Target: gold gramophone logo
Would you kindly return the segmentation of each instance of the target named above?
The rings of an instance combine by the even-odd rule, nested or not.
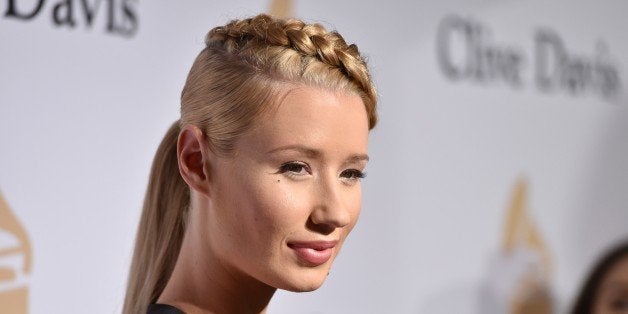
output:
[[[0,192],[0,308],[2,313],[9,314],[23,314],[28,312],[28,281],[32,268],[32,248],[27,234],[25,230],[12,212],[8,204]]]
[[[551,289],[551,259],[550,252],[543,239],[534,221],[528,203],[528,182],[521,177],[515,182],[505,214],[504,227],[501,246],[492,257],[484,281],[481,294],[480,313],[495,314],[499,313],[520,314],[549,314],[554,312]]]
[[[525,264],[521,271],[516,277],[516,282],[510,295],[509,306],[509,313],[524,314],[530,313],[541,314],[547,314],[552,313],[552,301],[549,287],[551,271],[551,258],[549,250],[545,244],[530,214],[528,204],[528,183],[521,177],[516,183],[511,196],[510,205],[507,211],[501,251],[502,255],[512,262]]]

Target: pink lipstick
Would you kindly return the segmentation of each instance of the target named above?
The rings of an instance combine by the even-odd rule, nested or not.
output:
[[[299,259],[309,266],[317,266],[321,265],[325,263],[331,258],[333,252],[333,248],[337,245],[337,241],[313,241],[309,242],[289,242],[288,245],[296,254]]]

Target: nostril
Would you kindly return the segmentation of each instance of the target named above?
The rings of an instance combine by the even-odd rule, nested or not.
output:
[[[311,217],[309,218],[306,224],[307,229],[320,234],[327,235],[331,234],[336,228],[335,226],[325,223],[317,223]]]

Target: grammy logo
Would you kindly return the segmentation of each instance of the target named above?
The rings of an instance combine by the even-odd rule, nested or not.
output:
[[[524,180],[519,178],[515,183],[506,212],[501,247],[492,258],[488,272],[485,276],[481,296],[480,313],[541,314],[548,314],[553,313],[553,305],[550,287],[551,267],[551,258],[550,253],[541,236],[539,231],[532,218],[528,205],[528,183]]]
[[[537,228],[528,212],[527,195],[527,182],[520,178],[515,185],[511,198],[510,207],[507,212],[502,245],[502,255],[510,257],[511,262],[527,264],[525,269],[518,277],[510,298],[509,313],[518,314],[536,313],[541,314],[547,314],[552,313],[552,303],[548,283],[551,272],[551,259],[549,250],[543,241]]]
[[[2,313],[11,314],[23,314],[28,313],[28,282],[29,276],[32,270],[32,248],[26,232],[10,209],[8,204],[0,192],[0,306]]]

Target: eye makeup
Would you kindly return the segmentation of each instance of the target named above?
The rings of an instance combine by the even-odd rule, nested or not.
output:
[[[285,163],[281,165],[278,172],[276,173],[283,173],[292,175],[296,175],[300,176],[308,174],[312,174],[312,173],[311,169],[307,163],[299,161],[291,161]]]

